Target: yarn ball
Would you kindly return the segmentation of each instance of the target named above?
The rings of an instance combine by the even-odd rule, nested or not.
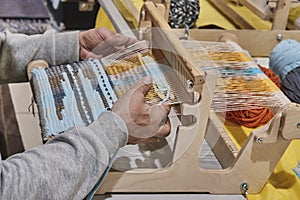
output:
[[[270,69],[262,66],[260,65],[257,66],[265,73],[263,74],[267,74],[265,75],[274,82],[278,88],[282,87],[280,85],[280,80],[278,75],[273,72],[274,71]]]
[[[267,108],[262,108],[260,109],[241,110],[233,111],[227,111],[226,114],[226,120],[232,121],[240,125],[250,128],[256,128],[267,123],[267,122],[273,118],[274,114]]]
[[[200,4],[199,0],[172,0],[170,5],[169,20],[168,22],[171,28],[185,28],[187,24],[189,28],[193,27],[198,18],[200,10]]]
[[[285,79],[281,82],[281,89],[284,94],[288,97],[291,102],[294,102],[300,104],[300,67],[294,69],[287,74]]]
[[[272,70],[280,77],[281,81],[281,85],[280,87],[283,93],[288,97],[291,102],[300,103],[300,43],[295,40],[288,39],[283,41],[276,45],[270,54],[269,59],[269,65]]]
[[[263,108],[259,109],[240,110],[234,111],[227,111],[226,114],[226,120],[228,120],[249,128],[256,128],[265,124],[270,120],[272,119],[274,115],[272,111],[271,112],[269,108]],[[280,89],[280,80],[278,76],[270,69],[264,67],[260,65],[257,66],[269,77]]]
[[[282,81],[289,72],[294,69],[300,66],[300,43],[295,40],[289,39],[282,41],[274,47],[272,51],[269,56],[269,67],[279,76],[281,81]]]

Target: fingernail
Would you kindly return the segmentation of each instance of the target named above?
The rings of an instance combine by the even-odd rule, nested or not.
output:
[[[147,76],[143,78],[143,83],[146,84],[147,84],[147,85],[152,83],[152,78],[149,76]]]

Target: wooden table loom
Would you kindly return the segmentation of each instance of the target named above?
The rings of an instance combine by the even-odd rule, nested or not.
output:
[[[181,125],[176,129],[174,147],[170,159],[170,163],[160,168],[152,168],[117,170],[111,170],[108,174],[97,193],[134,193],[207,192],[214,194],[228,194],[259,193],[264,186],[282,156],[292,140],[300,138],[300,105],[292,103],[278,109],[272,120],[261,128],[253,130],[239,150],[231,140],[227,133],[219,128],[218,121],[210,111],[211,99],[210,92],[214,87],[216,77],[212,74],[207,74],[197,68],[189,57],[184,47],[178,38],[186,33],[185,30],[178,30],[178,35],[174,33],[163,18],[164,14],[163,6],[150,2],[146,2],[141,12],[140,26],[142,34],[152,41],[159,49],[171,49],[172,51],[160,50],[171,66],[183,75],[182,86],[187,87],[196,94],[200,94],[200,100],[192,104],[183,104],[178,108],[182,116],[194,116],[182,119],[190,119],[194,122],[188,126]],[[238,30],[227,31],[219,30],[189,30],[189,36],[197,40],[215,41],[228,39],[238,41],[241,47],[248,50],[252,56],[266,57],[280,39],[290,38],[300,40],[298,31],[272,31]],[[199,155],[202,145],[206,143],[215,145],[211,149],[222,169],[205,169],[199,166]],[[217,137],[218,141],[212,141]]]

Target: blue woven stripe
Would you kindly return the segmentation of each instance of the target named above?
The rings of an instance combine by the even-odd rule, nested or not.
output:
[[[101,74],[102,80],[104,76],[105,78],[106,87],[104,87],[98,72],[95,69],[95,63],[97,64],[97,68],[102,68],[101,64],[94,61],[95,60],[91,60],[70,64],[72,65],[54,66],[46,69],[42,68],[32,70],[33,78],[33,82],[35,89],[35,97],[38,107],[42,132],[42,138],[46,140],[50,136],[54,136],[74,126],[86,126],[96,119],[100,113],[108,109],[107,106],[112,107],[113,103],[117,98],[112,89],[109,83],[108,78],[105,72]],[[99,93],[99,88],[102,90],[109,87],[111,96],[103,93]],[[103,102],[103,95],[106,103]]]

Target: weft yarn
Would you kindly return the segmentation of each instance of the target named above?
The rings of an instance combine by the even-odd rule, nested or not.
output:
[[[232,121],[240,125],[250,128],[256,128],[267,123],[268,121],[272,119],[274,115],[272,111],[269,110],[271,109],[264,107],[266,108],[256,109],[243,110],[231,111],[227,111],[226,114],[226,120]],[[257,66],[265,73],[280,89],[280,80],[278,76],[270,69],[264,67],[260,65]]]
[[[276,45],[270,54],[269,59],[270,59],[269,63],[269,67],[280,77],[281,83],[281,89],[284,94],[293,102],[300,103],[300,68],[299,70],[300,64],[300,43],[295,40],[288,39],[283,41]]]

